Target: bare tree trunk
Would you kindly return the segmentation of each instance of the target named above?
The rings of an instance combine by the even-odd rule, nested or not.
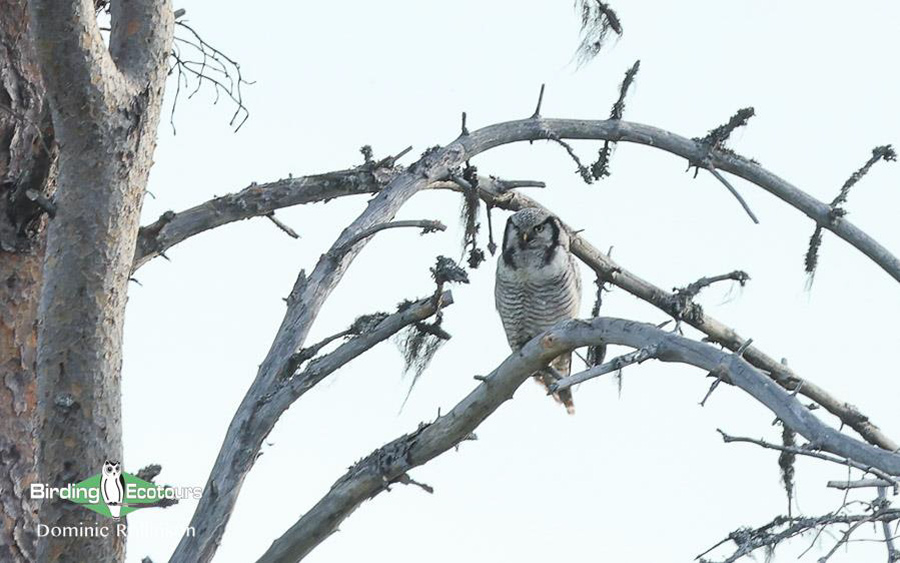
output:
[[[60,487],[98,473],[105,459],[122,460],[120,371],[124,313],[142,202],[152,159],[173,25],[173,14],[169,1],[135,0],[111,3],[112,27],[109,50],[100,33],[91,0],[35,0],[30,3],[33,36],[60,147],[56,213],[48,228],[44,275],[39,308],[37,426],[39,441],[37,462],[40,481]],[[125,537],[39,538],[38,555],[39,561],[112,562],[124,558]],[[47,500],[40,506],[40,521],[49,527],[99,524],[100,517],[64,500]]]
[[[37,506],[28,496],[28,488],[35,478],[35,454],[34,419],[36,403],[35,361],[37,352],[36,318],[41,282],[41,266],[44,256],[46,223],[39,201],[45,202],[55,187],[54,145],[43,85],[28,32],[28,14],[24,0],[4,0],[0,5],[0,305],[0,452],[0,561],[21,563],[36,561],[35,548],[37,517]]]
[[[37,521],[36,505],[28,497],[28,488],[34,480],[35,442],[33,433],[36,390],[34,363],[36,352],[36,312],[40,282],[40,252],[33,254],[4,253],[0,259],[0,299],[3,303],[0,313],[0,375],[2,381],[0,388],[0,501],[2,508],[0,519],[0,561],[29,562],[34,561],[34,546]]]

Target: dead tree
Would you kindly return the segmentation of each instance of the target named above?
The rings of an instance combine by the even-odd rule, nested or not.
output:
[[[448,333],[442,328],[442,311],[454,302],[448,286],[467,281],[465,269],[442,257],[432,270],[435,284],[393,311],[364,314],[350,328],[315,344],[306,339],[324,304],[369,240],[384,229],[408,226],[427,233],[444,227],[434,220],[394,221],[399,209],[421,190],[442,189],[461,193],[466,202],[468,263],[473,268],[486,257],[477,244],[475,211],[480,206],[513,210],[541,205],[516,189],[541,182],[505,180],[479,174],[471,162],[480,154],[505,144],[543,140],[562,147],[575,161],[579,175],[589,183],[605,178],[616,143],[634,143],[665,151],[720,181],[752,219],[756,217],[728,178],[736,177],[769,192],[807,216],[815,226],[807,265],[811,273],[825,231],[838,236],[900,282],[900,259],[845,218],[842,208],[851,187],[879,160],[894,160],[891,147],[880,147],[828,205],[727,147],[728,137],[754,114],[751,107],[739,111],[725,124],[696,139],[623,120],[626,94],[638,71],[637,63],[627,73],[608,120],[553,119],[542,116],[543,87],[532,116],[469,131],[464,114],[461,134],[445,145],[431,148],[405,167],[398,162],[407,152],[377,160],[365,146],[363,163],[349,169],[255,185],[180,212],[169,212],[143,228],[137,223],[154,148],[165,77],[171,68],[192,69],[172,46],[176,16],[169,1],[153,0],[111,1],[108,50],[90,0],[31,1],[0,12],[0,74],[5,89],[0,124],[4,134],[0,231],[0,290],[8,306],[0,313],[1,373],[8,385],[0,401],[0,482],[3,507],[3,561],[119,561],[125,548],[122,539],[33,537],[34,522],[62,526],[91,520],[80,508],[60,501],[46,501],[37,509],[24,492],[35,478],[59,487],[94,473],[106,458],[121,455],[120,393],[121,339],[129,277],[143,264],[197,233],[249,217],[266,216],[291,234],[273,215],[278,208],[362,194],[373,196],[308,273],[300,271],[286,298],[286,313],[250,387],[233,418],[191,523],[197,535],[183,538],[170,561],[189,563],[209,561],[215,556],[244,481],[277,420],[300,396],[379,343],[405,330],[407,362],[421,369]],[[649,360],[693,365],[714,378],[710,393],[720,384],[735,386],[770,410],[785,428],[783,444],[753,443],[779,451],[787,489],[793,456],[807,455],[867,473],[866,480],[842,480],[835,487],[874,487],[880,492],[863,513],[827,515],[810,519],[778,518],[758,529],[742,529],[728,537],[738,546],[728,562],[810,530],[848,525],[837,549],[864,523],[883,523],[889,559],[897,560],[889,525],[900,517],[887,498],[900,476],[899,446],[860,411],[778,362],[693,302],[702,288],[722,280],[748,281],[742,272],[707,277],[670,292],[627,270],[569,228],[574,253],[598,276],[598,302],[593,319],[564,322],[539,336],[488,374],[450,411],[375,450],[353,467],[261,556],[260,561],[299,561],[321,543],[361,504],[395,484],[419,485],[409,472],[473,437],[476,429],[533,373],[564,351],[615,344],[635,351],[603,363],[595,353],[592,367],[557,383],[559,389]],[[599,317],[599,299],[606,284],[618,287],[706,335],[703,342],[636,320]],[[607,2],[583,2],[585,56],[596,55],[609,31],[622,34],[622,23]],[[589,139],[600,144],[597,160],[586,166],[568,142]],[[800,396],[835,416],[842,428],[827,425]],[[241,108],[239,90],[228,92]],[[726,441],[751,441],[722,434]]]

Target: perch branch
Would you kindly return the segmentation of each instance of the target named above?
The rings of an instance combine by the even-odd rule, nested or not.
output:
[[[793,396],[737,355],[724,352],[708,344],[691,340],[650,325],[621,319],[599,318],[589,322],[577,320],[566,321],[531,340],[517,353],[510,356],[449,412],[380,448],[349,469],[316,504],[279,538],[258,561],[264,563],[301,560],[335,531],[341,523],[366,500],[373,498],[412,469],[457,446],[502,404],[510,399],[521,384],[555,357],[570,350],[603,342],[637,349],[657,346],[659,360],[690,364],[708,371],[720,365],[727,369],[729,380],[760,402],[798,433],[825,450],[888,473],[900,475],[900,455],[884,451],[840,433],[821,422]]]

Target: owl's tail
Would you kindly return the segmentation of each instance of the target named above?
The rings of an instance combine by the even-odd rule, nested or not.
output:
[[[571,353],[556,357],[549,365],[563,377],[569,376],[571,369]],[[573,415],[575,411],[571,388],[568,388],[553,394],[554,399],[565,406],[568,414]],[[534,377],[548,392],[555,380],[549,373],[543,371],[535,374]]]

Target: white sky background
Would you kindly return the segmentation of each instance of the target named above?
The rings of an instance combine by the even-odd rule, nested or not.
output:
[[[145,224],[168,209],[179,210],[259,182],[344,168],[360,163],[359,146],[371,144],[380,158],[413,144],[406,165],[428,146],[450,142],[458,133],[460,111],[468,111],[470,128],[531,115],[541,82],[548,84],[542,113],[547,117],[606,118],[625,70],[639,57],[642,67],[628,102],[625,118],[695,137],[726,121],[738,108],[753,105],[758,113],[730,144],[819,199],[830,201],[877,144],[900,143],[900,85],[893,56],[900,51],[900,4],[884,1],[824,8],[817,2],[616,1],[626,34],[580,71],[570,62],[577,43],[577,18],[569,1],[343,2],[179,2],[203,37],[236,59],[256,85],[244,90],[252,116],[237,135],[227,127],[232,107],[205,88],[190,101],[182,97],[175,117],[178,133],[163,123],[145,211]],[[479,437],[410,474],[435,487],[435,495],[401,485],[365,504],[307,559],[312,562],[391,561],[688,561],[737,527],[762,524],[786,509],[775,453],[743,444],[724,445],[715,429],[778,441],[770,412],[736,389],[719,387],[705,408],[697,406],[710,383],[698,369],[649,363],[626,370],[621,398],[612,377],[587,383],[575,391],[578,414],[571,418],[530,381],[477,431]],[[680,158],[644,147],[620,144],[612,162],[613,177],[585,187],[562,147],[542,142],[500,148],[475,159],[481,173],[545,180],[550,189],[527,192],[559,214],[628,269],[666,289],[739,268],[753,276],[747,288],[715,287],[699,298],[706,310],[832,393],[857,405],[890,435],[900,436],[899,387],[895,357],[900,302],[897,283],[858,252],[827,232],[813,290],[804,290],[803,256],[814,223],[756,186],[733,180],[761,220],[755,227],[722,185],[706,173],[693,180]],[[277,215],[304,237],[293,241],[263,218],[231,225],[191,239],[140,270],[130,289],[124,372],[125,461],[129,472],[151,462],[163,465],[162,482],[180,486],[204,485],[228,424],[274,335],[299,268],[311,269],[342,228],[364,208],[366,196],[280,211]],[[494,259],[471,274],[472,284],[453,288],[456,304],[446,312],[445,327],[455,336],[439,353],[398,415],[408,384],[396,346],[384,343],[301,398],[281,419],[243,488],[215,561],[252,562],[356,460],[452,406],[509,354],[492,298]],[[438,254],[460,257],[459,197],[446,193],[418,194],[399,217],[439,219],[452,228],[423,238],[410,229],[381,233],[367,246],[325,306],[308,343],[343,329],[362,313],[393,310],[397,302],[433,291],[428,269]],[[900,167],[881,163],[851,192],[848,217],[891,250],[900,253]],[[798,460],[798,511],[813,516],[838,508],[843,495],[823,485],[847,475],[841,468]],[[129,518],[133,533],[184,530],[195,506],[188,502],[170,509],[141,511]],[[619,289],[607,294],[603,314],[658,323],[666,316]],[[129,542],[129,561],[166,561],[178,539],[134,539]],[[882,561],[882,546],[858,542],[832,561]],[[813,539],[804,538],[777,552],[776,561],[792,561]],[[578,143],[583,161],[593,160],[598,143]],[[501,232],[506,213],[496,212],[494,229]],[[593,297],[586,292],[582,314],[588,316]],[[834,539],[823,534],[820,549],[830,549]],[[593,278],[583,270],[588,293]]]

